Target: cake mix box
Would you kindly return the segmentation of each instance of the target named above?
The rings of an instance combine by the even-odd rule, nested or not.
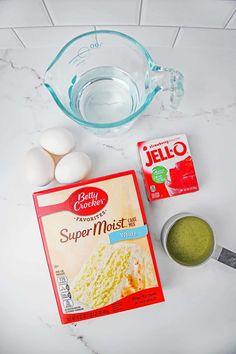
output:
[[[164,299],[144,210],[135,173],[134,171],[127,171],[71,185],[67,185],[35,193],[33,196],[44,248],[61,321],[64,324],[110,314],[164,301]]]
[[[182,134],[173,136],[155,139],[138,143],[138,147],[142,165],[145,183],[148,199],[151,201],[158,199],[174,196],[197,191],[199,188],[193,162],[191,155],[189,146],[186,135]]]

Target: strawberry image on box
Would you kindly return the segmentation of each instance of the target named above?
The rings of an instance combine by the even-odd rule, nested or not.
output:
[[[199,190],[197,179],[186,135],[182,134],[173,136],[155,139],[138,143],[138,147],[141,160],[147,195],[149,200],[151,201],[192,192]]]

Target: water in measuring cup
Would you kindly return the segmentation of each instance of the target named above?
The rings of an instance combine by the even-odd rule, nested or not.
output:
[[[136,84],[128,73],[116,67],[108,66],[104,67],[99,67],[91,69],[82,75],[77,83],[73,86],[71,98],[71,107],[75,114],[87,121],[95,123],[110,123],[124,119],[134,112],[135,112],[139,104],[139,92]]]

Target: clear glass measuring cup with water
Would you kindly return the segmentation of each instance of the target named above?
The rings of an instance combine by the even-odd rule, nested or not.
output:
[[[148,52],[141,44],[131,37],[119,32],[108,30],[99,30],[82,34],[73,39],[63,47],[49,66],[46,72],[44,83],[48,89],[55,101],[65,114],[82,126],[89,128],[96,134],[105,135],[113,135],[129,128],[152,101],[155,95],[168,90],[171,107],[176,109],[183,95],[183,75],[177,71],[156,65]]]

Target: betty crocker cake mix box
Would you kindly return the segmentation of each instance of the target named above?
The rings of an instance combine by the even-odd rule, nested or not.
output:
[[[143,206],[134,170],[120,173],[95,179],[81,183],[59,187],[35,193],[33,196],[44,248],[61,321],[64,324],[144,306],[164,301],[162,290]]]
[[[182,134],[173,136],[155,139],[138,143],[138,147],[142,165],[145,183],[148,199],[151,201],[158,199],[174,196],[197,191],[199,188],[193,162],[191,155],[189,146],[186,135]]]

